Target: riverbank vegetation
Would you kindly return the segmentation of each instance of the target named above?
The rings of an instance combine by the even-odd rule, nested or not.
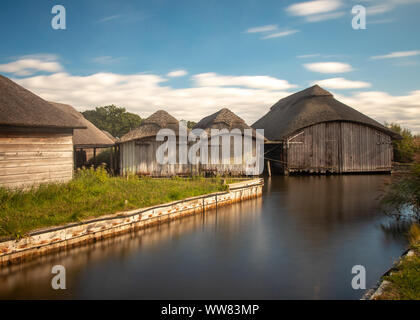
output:
[[[420,223],[420,163],[414,163],[410,169],[409,173],[400,175],[389,185],[387,190],[383,196],[381,202],[387,214],[399,220],[410,220]]]
[[[398,262],[387,276],[383,277],[383,280],[388,282],[381,294],[374,299],[411,300],[420,300],[420,163],[416,161],[412,165],[408,173],[399,175],[388,187],[381,200],[386,213],[395,219],[397,223],[402,222],[412,225],[407,235],[410,245],[410,253],[405,256]]]
[[[226,190],[227,186],[224,182],[233,182],[220,178],[204,178],[200,177],[159,179],[147,178],[140,178],[136,176],[122,177],[110,177],[103,167],[78,170],[74,179],[66,184],[48,184],[27,190],[9,190],[0,188],[0,238],[11,237],[19,238],[36,229],[60,225],[118,212],[155,205],[199,195]]]
[[[413,224],[409,232],[410,244],[410,252],[400,260],[387,276],[383,277],[383,280],[388,282],[381,294],[375,299],[380,300],[420,300],[420,228],[418,224]]]

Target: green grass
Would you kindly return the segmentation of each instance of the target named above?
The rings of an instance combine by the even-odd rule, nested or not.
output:
[[[410,231],[409,238],[410,238],[411,248],[415,254],[409,257],[407,256],[402,259],[388,277],[386,276],[383,278],[391,283],[387,286],[382,294],[378,299],[383,300],[420,300],[420,227],[417,225],[413,225]]]
[[[75,179],[65,184],[48,184],[24,191],[13,191],[0,188],[0,238],[11,237],[17,238],[25,236],[28,232],[42,228],[61,225],[73,222],[81,221],[91,218],[123,211],[155,205],[199,195],[226,190],[227,186],[223,182],[223,178],[215,178],[207,179],[199,177],[187,178],[172,178],[164,179],[140,178],[136,176],[124,177],[109,177],[105,169],[101,167],[96,169],[84,169],[77,172]]]

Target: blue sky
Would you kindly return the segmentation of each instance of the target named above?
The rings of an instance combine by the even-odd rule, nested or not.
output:
[[[382,122],[389,121],[398,122],[420,133],[420,52],[419,33],[420,0],[358,0],[273,1],[251,0],[231,1],[208,0],[180,1],[48,0],[5,0],[0,3],[0,31],[3,45],[0,51],[0,72],[47,99],[71,104],[82,110],[105,104],[117,104],[146,117],[159,108],[165,109],[180,119],[196,120],[223,107],[228,107],[251,123],[268,111],[269,107],[282,97],[317,83],[334,93],[338,99]],[[350,9],[359,3],[367,9],[367,30],[354,30],[351,25],[353,15]],[[66,30],[54,30],[51,26],[51,9],[56,3],[66,8]]]

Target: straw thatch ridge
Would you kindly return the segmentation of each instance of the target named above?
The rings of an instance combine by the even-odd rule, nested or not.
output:
[[[242,131],[245,129],[253,129],[245,123],[245,121],[230,110],[225,107],[217,112],[202,119],[192,128],[195,129],[202,129],[208,131],[211,129],[226,129],[231,130],[235,128]]]
[[[114,145],[114,141],[89,121],[83,117],[83,115],[71,106],[65,104],[50,102],[55,108],[64,112],[69,118],[76,119],[85,125],[85,129],[75,129],[73,135],[73,141],[74,147],[79,148],[83,148],[110,147]]]
[[[101,130],[105,135],[113,141],[116,142],[120,139],[118,138],[113,136],[112,134],[105,130]]]
[[[212,129],[219,129],[217,130],[227,129],[230,131],[233,129],[240,129],[243,135],[245,129],[251,129],[254,137],[256,136],[256,131],[251,126],[247,125],[245,121],[230,110],[225,107],[217,112],[202,119],[192,128],[195,129],[202,129],[206,131],[209,136]],[[263,137],[260,138],[264,139]]]
[[[59,109],[55,108],[49,103],[33,93],[0,74],[0,126],[38,127],[55,128],[83,128],[86,126],[76,118],[68,117],[68,115]]]
[[[366,125],[372,127],[389,135],[394,139],[402,138],[397,134],[371,118],[348,106],[334,99],[333,94],[316,85],[282,99],[271,107],[270,111],[252,125],[253,128],[264,129],[265,136],[271,140],[281,140],[302,129],[309,126],[324,122],[337,121],[344,121],[353,122]]]
[[[141,125],[137,128],[132,130],[122,137],[119,142],[121,143],[130,141],[135,140],[147,138],[156,136],[159,131],[160,130],[165,128],[173,130],[178,137],[179,133],[179,121],[167,112],[163,110],[158,110],[149,117],[142,121]]]

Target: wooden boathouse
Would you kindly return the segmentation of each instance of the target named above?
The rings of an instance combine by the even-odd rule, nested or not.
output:
[[[41,183],[62,182],[69,181],[73,176],[73,130],[85,128],[85,124],[78,119],[70,117],[63,111],[56,108],[46,101],[7,78],[0,75],[0,187],[15,188],[27,188]]]
[[[227,108],[223,108],[217,112],[202,119],[192,129],[200,129],[204,130],[209,138],[208,145],[208,155],[209,159],[207,164],[200,165],[200,172],[205,174],[218,175],[227,175],[238,176],[249,175],[254,172],[252,175],[258,175],[258,162],[256,166],[247,164],[247,160],[256,156],[256,142],[255,144],[256,134],[255,129],[251,128],[244,120]],[[253,141],[251,150],[244,150],[243,146],[244,138],[244,131],[248,129],[252,131],[252,137]],[[222,144],[224,137],[230,140],[229,145],[230,153],[227,155],[223,155]],[[241,143],[241,154],[235,155],[235,143]],[[219,130],[221,134],[211,134],[214,129]],[[214,145],[213,143],[214,138],[218,140]]]
[[[392,139],[400,139],[400,136],[376,121],[352,108],[336,100],[332,94],[317,85],[311,87],[282,99],[272,106],[267,114],[253,124],[253,128],[264,129],[265,137],[271,141],[265,145],[266,158],[270,161],[274,168],[286,174],[294,172],[321,173],[383,172],[391,172],[393,154]]]
[[[159,147],[165,142],[156,140],[156,136],[161,129],[170,129],[176,134],[177,140],[177,160],[179,157],[179,129],[180,125],[179,121],[164,110],[159,110],[144,120],[138,128],[132,130],[125,135],[117,142],[119,148],[120,160],[120,175],[133,174],[162,177],[180,175],[189,175],[192,170],[191,166],[187,164],[159,164],[156,158],[156,154]]]

